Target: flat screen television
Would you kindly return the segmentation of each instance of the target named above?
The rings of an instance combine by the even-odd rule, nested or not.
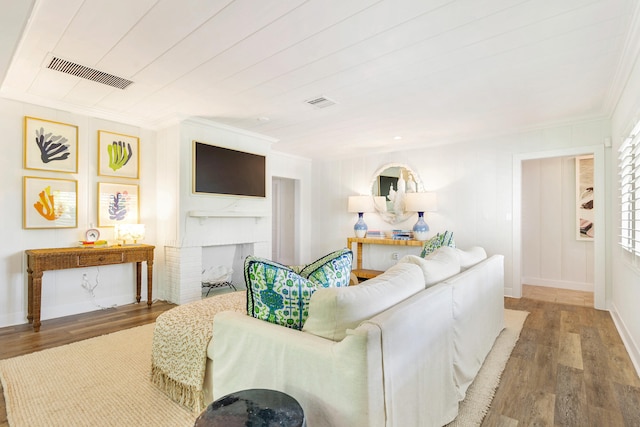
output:
[[[195,193],[203,193],[259,197],[266,197],[266,156],[216,146],[194,141],[193,156],[193,186]]]

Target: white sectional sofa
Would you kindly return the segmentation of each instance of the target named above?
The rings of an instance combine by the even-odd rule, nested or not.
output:
[[[441,426],[456,418],[458,406],[503,327],[503,256],[495,255],[472,266],[467,253],[451,248],[441,248],[426,260],[407,257],[383,274],[362,284],[345,288],[318,289],[312,296],[307,320],[302,331],[290,329],[234,312],[222,312],[215,315],[213,337],[208,347],[205,386],[212,399],[243,389],[266,388],[285,392],[297,399],[303,408],[309,427]]]

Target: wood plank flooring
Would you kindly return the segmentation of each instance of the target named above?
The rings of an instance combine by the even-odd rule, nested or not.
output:
[[[528,298],[517,299],[505,298],[505,307],[530,312],[520,336],[508,362],[490,409],[482,425],[486,427],[501,426],[592,426],[597,427],[640,426],[640,381],[609,313],[581,305],[562,304]]]
[[[557,303],[529,298],[515,299],[505,297],[505,307],[530,312],[518,342],[510,358],[491,407],[483,423],[483,427],[504,426],[596,426],[601,427],[640,426],[640,382],[608,312],[596,310],[590,307]],[[133,304],[112,309],[45,321],[39,333],[33,333],[29,324],[0,329],[0,360],[152,322],[159,314],[175,306],[160,301],[154,303],[149,311],[145,305]],[[7,427],[5,402],[3,397],[0,401],[0,427]]]

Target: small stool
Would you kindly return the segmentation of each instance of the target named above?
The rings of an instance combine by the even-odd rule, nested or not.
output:
[[[278,426],[285,427],[304,427],[306,424],[303,410],[297,401],[292,397],[279,391],[264,389],[250,389],[229,394],[211,403],[198,417],[193,427],[274,427]]]

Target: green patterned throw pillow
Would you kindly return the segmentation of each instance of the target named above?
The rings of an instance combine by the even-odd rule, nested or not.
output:
[[[250,256],[245,259],[245,281],[247,285],[247,312],[250,316],[283,326],[296,329],[301,329],[308,315],[308,302],[316,288],[315,284],[296,273],[288,267],[274,262]]]
[[[352,251],[345,249],[324,256],[310,265],[293,268],[271,261],[252,256],[246,258],[244,267],[245,281],[247,288],[247,312],[250,316],[283,326],[301,330],[308,316],[309,302],[312,294],[320,287],[333,287],[348,286],[351,269]]]
[[[453,236],[453,232],[446,231],[442,234],[438,233],[438,234],[425,242],[420,257],[424,258],[431,253],[437,249],[442,246],[456,247],[455,242]]]
[[[349,286],[353,255],[352,251],[348,249],[343,249],[333,252],[304,267],[299,274],[322,287],[338,287]]]

